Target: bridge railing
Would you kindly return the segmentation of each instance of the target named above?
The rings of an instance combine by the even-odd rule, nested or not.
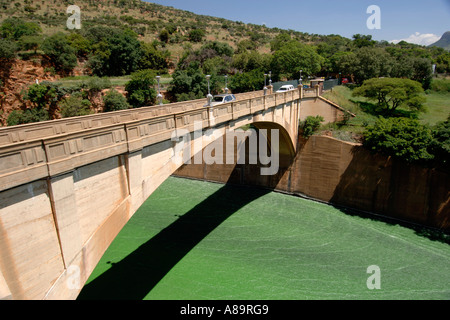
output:
[[[215,126],[286,103],[300,99],[301,95],[300,89],[289,92],[269,94],[265,96],[259,92],[253,97],[211,107],[204,107],[205,99],[183,102],[160,106],[155,106],[93,115],[4,128],[0,129],[0,191],[5,190],[32,181],[67,172],[81,166],[124,153],[137,151],[146,146],[171,139],[173,132],[178,129],[185,129],[193,133],[195,124],[202,123],[202,129]]]

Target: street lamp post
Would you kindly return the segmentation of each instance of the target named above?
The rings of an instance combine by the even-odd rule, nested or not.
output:
[[[163,105],[163,96],[161,95],[160,88],[160,81],[161,77],[160,76],[156,76],[157,81],[158,85],[158,91],[157,100],[159,101],[159,105]]]
[[[264,87],[264,95],[268,94],[267,93],[267,89],[268,89],[266,84],[267,84],[266,80],[267,82],[267,74],[264,74],[264,84],[265,82]]]
[[[299,84],[302,85],[302,70],[300,70],[300,75]]]
[[[228,93],[229,89],[228,90],[227,83],[228,75],[225,75],[225,93]]]
[[[206,75],[206,77],[208,84],[208,91],[207,100],[208,106],[211,106],[212,96],[210,92],[210,80],[211,76],[210,75]]]
[[[271,80],[272,73],[273,72],[269,71],[269,86],[273,85],[272,84],[272,78]]]

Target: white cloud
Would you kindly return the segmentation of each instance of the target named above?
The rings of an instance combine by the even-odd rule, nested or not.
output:
[[[427,46],[436,42],[440,39],[440,36],[438,36],[434,34],[422,34],[418,32],[415,32],[417,33],[411,35],[407,38],[398,40],[391,40],[390,42],[394,43],[395,44],[399,43],[401,41],[407,41],[405,42],[421,45]]]

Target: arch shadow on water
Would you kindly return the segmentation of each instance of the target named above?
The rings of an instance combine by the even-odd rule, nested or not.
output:
[[[110,268],[99,276],[84,286],[78,297],[79,300],[142,300],[170,271],[179,262],[197,245],[214,230],[232,215],[248,204],[273,191],[288,171],[294,155],[287,151],[281,152],[279,169],[276,175],[261,177],[260,184],[265,187],[256,188],[255,175],[259,174],[262,163],[252,165],[247,163],[233,165],[224,171],[224,185],[217,191],[192,209],[181,216],[174,222],[120,261],[112,264]],[[282,151],[290,149],[282,144],[288,144],[290,140],[282,138],[280,149]],[[245,142],[246,150],[246,159],[249,160],[249,144]]]
[[[142,300],[175,265],[209,234],[232,215],[246,205],[270,192],[270,189],[256,188],[226,184],[213,194],[182,216],[180,218],[119,262],[112,264],[111,268],[85,286],[78,297],[79,300]]]

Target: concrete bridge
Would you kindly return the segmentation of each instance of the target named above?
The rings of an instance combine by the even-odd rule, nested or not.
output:
[[[211,136],[220,137],[228,132],[249,124],[258,130],[278,129],[279,133],[281,166],[286,166],[296,154],[301,99],[317,99],[320,91],[304,92],[302,87],[290,92],[266,94],[262,91],[237,95],[237,101],[212,107],[205,107],[205,99],[45,122],[0,129],[0,299],[75,299],[105,251],[122,228],[154,190],[183,164],[178,160],[199,146],[202,150],[212,141]],[[188,132],[191,139],[173,139]],[[180,143],[187,143],[187,148],[178,148]],[[199,128],[201,135],[195,135]]]

